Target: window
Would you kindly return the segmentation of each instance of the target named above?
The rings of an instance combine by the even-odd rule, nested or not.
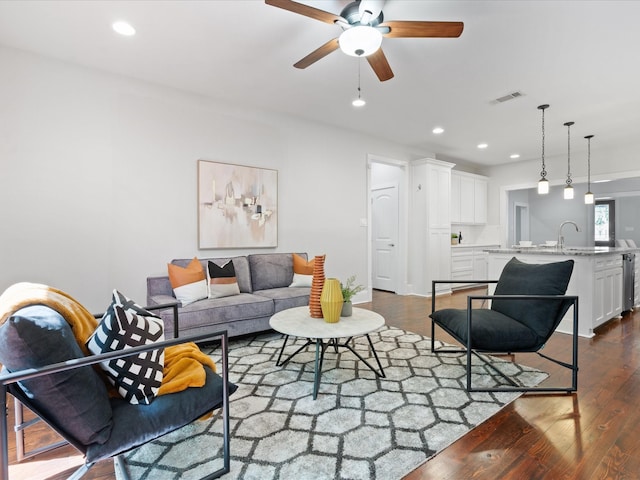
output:
[[[595,202],[594,217],[594,237],[596,246],[615,246],[615,200],[598,200]]]

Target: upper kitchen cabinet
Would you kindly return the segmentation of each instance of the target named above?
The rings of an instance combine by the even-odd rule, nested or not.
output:
[[[487,200],[488,178],[483,176],[453,170],[451,173],[451,224],[464,224],[475,225],[487,223]]]

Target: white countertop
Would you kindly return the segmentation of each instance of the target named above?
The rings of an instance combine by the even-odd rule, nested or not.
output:
[[[466,243],[462,242],[464,243],[457,244],[450,246],[453,248],[468,247],[472,248],[483,247],[496,247],[500,245],[499,242],[487,243]]]
[[[557,247],[537,246],[525,247],[514,246],[510,248],[487,249],[489,253],[503,254],[508,253],[547,255],[580,256],[606,255],[613,254],[636,253],[640,252],[640,248],[606,247],[578,247],[566,246],[561,249]]]

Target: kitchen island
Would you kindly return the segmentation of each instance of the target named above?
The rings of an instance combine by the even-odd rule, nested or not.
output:
[[[506,263],[514,257],[525,263],[550,263],[570,259],[574,260],[574,270],[566,294],[579,296],[579,312],[578,335],[585,337],[593,337],[595,328],[622,313],[623,297],[623,253],[638,253],[640,249],[636,248],[592,247],[550,247],[542,246],[525,247],[515,246],[511,248],[488,249],[488,279],[498,279]],[[572,333],[572,313],[569,311],[556,330],[563,333]],[[638,304],[638,262],[636,262],[636,291],[634,305]]]

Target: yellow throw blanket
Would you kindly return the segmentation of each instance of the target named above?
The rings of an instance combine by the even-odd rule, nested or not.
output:
[[[68,294],[55,288],[40,284],[24,282],[11,285],[0,297],[0,327],[12,315],[21,308],[32,305],[44,305],[50,307],[64,317],[71,327],[75,338],[83,353],[87,356],[91,355],[85,344],[98,326],[98,322],[90,312]],[[200,387],[205,384],[206,376],[203,365],[207,365],[216,372],[216,366],[212,359],[200,351],[199,347],[195,343],[189,342],[165,348],[164,353],[164,360],[163,379],[158,395],[173,393],[181,391],[191,387]]]

